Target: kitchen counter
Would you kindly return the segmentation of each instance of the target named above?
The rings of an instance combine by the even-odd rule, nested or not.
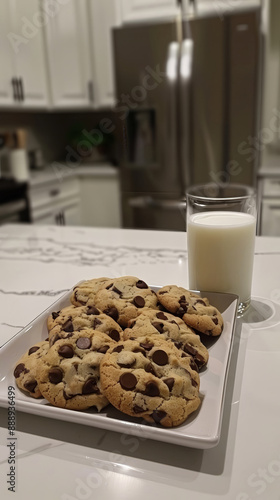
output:
[[[29,183],[31,187],[35,187],[51,182],[55,180],[60,181],[64,178],[75,177],[83,177],[87,176],[98,177],[110,177],[114,178],[118,176],[118,169],[110,164],[106,163],[94,164],[84,164],[80,165],[72,164],[74,165],[57,162],[53,162],[51,165],[47,165],[44,169],[35,171],[36,170],[31,170],[30,176]]]
[[[280,369],[280,238],[258,237],[256,242],[253,283],[253,306],[244,318],[237,321],[225,400],[221,438],[219,445],[206,451],[144,439],[140,431],[137,437],[19,412],[16,415],[17,454],[16,459],[16,498],[24,500],[30,498],[72,500],[76,499],[135,500],[158,498],[162,500],[216,500],[220,498],[231,500],[279,500],[280,482],[280,404],[279,391]],[[73,227],[9,225],[0,228],[0,249],[1,303],[0,340],[2,344],[14,336],[17,332],[80,280],[101,276],[135,275],[153,285],[176,284],[187,287],[188,283],[187,269],[186,234],[179,232],[165,232]],[[8,454],[7,409],[0,408],[0,475],[0,498],[10,498],[7,488]]]

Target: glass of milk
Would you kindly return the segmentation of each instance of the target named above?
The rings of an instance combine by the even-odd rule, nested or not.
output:
[[[187,238],[188,256],[189,288],[193,290],[233,293],[239,296],[238,316],[241,316],[250,306],[256,227],[256,196],[253,188],[246,186],[230,184],[226,185],[207,184],[194,186],[187,191]]]

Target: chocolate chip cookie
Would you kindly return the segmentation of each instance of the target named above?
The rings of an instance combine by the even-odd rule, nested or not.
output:
[[[216,336],[220,335],[223,329],[223,319],[221,314],[218,309],[209,304],[209,300],[206,298],[202,298],[197,294],[175,285],[169,285],[161,288],[157,293],[159,302],[164,306],[166,310],[182,318],[185,323],[199,332],[203,333],[210,336]]]
[[[155,292],[143,281],[136,277],[128,276],[124,276],[124,277],[112,279],[107,283],[106,287],[99,291],[95,297],[95,306],[102,310],[106,314],[110,316],[123,327],[127,326],[129,320],[138,316],[138,315],[144,307],[153,308],[157,309],[157,297]]]
[[[101,391],[100,382],[100,363],[104,355],[111,345],[116,343],[100,331],[85,331],[77,332],[69,339],[60,339],[50,348],[45,356],[41,360],[40,366],[37,371],[37,377],[39,388],[42,394],[49,402],[55,406],[76,410],[84,410],[94,406],[99,411],[108,404],[108,400]]]
[[[61,311],[52,313],[48,319],[48,327],[50,327],[49,336],[50,345],[52,345],[61,338],[70,338],[73,334],[73,333],[81,330],[85,328],[89,328],[100,331],[110,336],[113,340],[117,341],[122,338],[122,328],[109,316],[103,313],[97,308],[94,306],[83,306],[77,307],[71,306],[63,308]]]
[[[201,341],[199,336],[189,327],[185,323],[181,318],[175,316],[170,313],[145,308],[139,316],[128,323],[128,328],[124,330],[124,339],[140,337],[144,335],[158,335],[165,340],[169,340],[173,342],[177,348],[192,356],[199,369],[208,363],[209,355],[208,351]]]
[[[190,414],[200,406],[199,387],[199,374],[190,367],[190,357],[181,357],[177,348],[172,343],[153,336],[140,337],[135,340],[128,340],[120,342],[115,346],[109,349],[102,359],[100,367],[100,377],[102,390],[112,405],[124,413],[136,417],[140,417],[152,423],[158,423],[165,427],[172,427],[183,423]]]
[[[41,359],[48,351],[49,347],[49,341],[42,341],[30,347],[28,351],[21,356],[16,365],[14,369],[14,375],[17,386],[22,390],[27,393],[34,398],[38,398],[42,396],[37,383],[37,367],[40,365]]]
[[[73,292],[70,298],[71,303],[76,306],[90,305],[94,305],[94,299],[97,292],[104,287],[109,279],[110,278],[103,277],[99,278],[95,278],[90,280],[85,281],[74,287]]]

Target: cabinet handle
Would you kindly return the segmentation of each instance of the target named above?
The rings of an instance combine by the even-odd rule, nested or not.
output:
[[[93,83],[94,82],[90,81],[88,83],[88,89],[89,99],[92,103],[94,100],[94,90]]]
[[[269,209],[272,210],[276,210],[280,211],[280,204],[278,205],[269,205]]]
[[[19,99],[22,101],[24,101],[24,91],[22,78],[20,78],[19,81],[18,85],[19,87]]]
[[[50,191],[49,194],[49,195],[53,197],[58,195],[60,194],[60,190],[58,189],[54,189]]]
[[[11,83],[12,81],[13,92],[13,96],[14,100],[18,100],[18,95],[17,80],[16,78],[12,78]]]

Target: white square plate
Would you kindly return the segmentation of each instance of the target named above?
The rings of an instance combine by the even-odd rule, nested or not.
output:
[[[221,336],[206,338],[209,351],[209,363],[200,373],[201,381],[200,387],[201,405],[182,425],[170,429],[150,424],[141,419],[132,418],[115,409],[110,405],[99,413],[94,409],[81,412],[54,407],[44,399],[34,399],[24,393],[17,388],[13,374],[14,367],[21,355],[37,342],[44,340],[48,337],[46,322],[47,318],[52,311],[56,311],[70,304],[71,290],[35,319],[5,344],[0,351],[0,406],[8,407],[8,386],[16,386],[16,410],[56,419],[78,423],[105,429],[195,448],[207,449],[217,445],[219,441],[227,377],[234,331],[238,299],[237,295],[208,292],[196,292],[203,296],[208,297],[211,304],[217,307],[222,314],[224,322],[224,328]],[[159,287],[151,287],[156,291]]]

